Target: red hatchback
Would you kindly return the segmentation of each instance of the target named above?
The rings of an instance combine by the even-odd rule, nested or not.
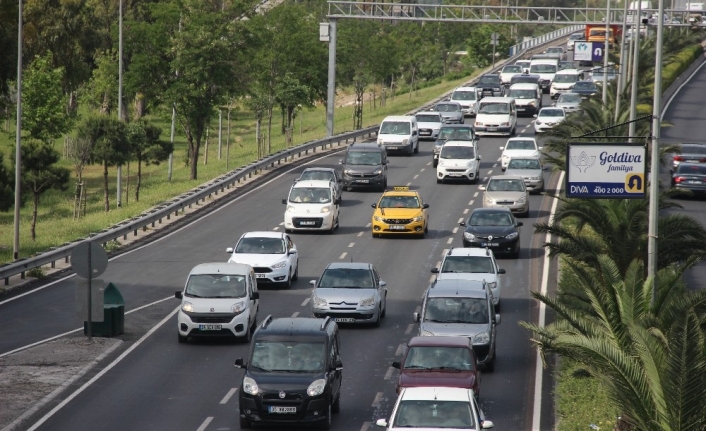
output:
[[[397,393],[404,387],[459,387],[473,390],[477,399],[479,395],[480,372],[477,368],[477,363],[470,338],[464,337],[433,336],[420,336],[411,338],[402,362],[393,362],[392,366],[400,370],[397,386]]]

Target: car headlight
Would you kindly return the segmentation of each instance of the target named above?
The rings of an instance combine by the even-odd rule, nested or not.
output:
[[[533,176],[535,177],[530,177],[530,180],[541,180],[541,176]]]
[[[188,313],[189,312],[193,312],[193,305],[189,302],[184,302],[182,305],[181,310]]]
[[[539,125],[543,124],[542,123],[540,120],[536,120],[536,124]]]
[[[488,204],[492,205],[495,204],[495,200],[487,196],[485,196],[484,199],[484,201]]]
[[[253,395],[257,395],[259,392],[259,388],[255,380],[249,377],[245,377],[243,381],[243,391],[248,394]]]
[[[376,169],[373,173],[374,175],[378,175],[382,174],[383,170],[381,169]]]
[[[497,288],[497,282],[488,282],[487,285],[488,288],[493,289]]]
[[[471,233],[467,232],[464,232],[463,235],[464,239],[471,241],[475,240],[475,236]]]
[[[526,197],[527,196],[523,195],[519,198],[518,198],[517,202],[520,203],[525,203],[526,201]]]
[[[378,222],[383,222],[383,221],[382,217],[378,216],[373,216],[373,219]]]
[[[504,122],[499,124],[501,125],[499,126],[508,126],[511,124],[508,122]]]
[[[325,307],[327,306],[327,302],[326,300],[315,295],[313,295],[312,298],[314,307],[319,308]]]
[[[328,213],[332,210],[327,206],[323,207],[322,207],[320,211],[322,213]]]
[[[444,167],[445,165],[445,160],[440,158],[438,161],[438,167]]]
[[[295,211],[295,206],[291,205],[288,205],[286,211],[291,212]]]
[[[316,380],[310,384],[307,390],[307,394],[310,396],[314,396],[321,395],[324,391],[326,384],[326,380],[324,379],[318,379]]]
[[[409,143],[409,139],[404,139],[401,144],[403,145],[407,145]]]
[[[424,220],[424,216],[422,215],[420,215],[415,217],[411,220],[414,222],[420,222]]]
[[[506,237],[507,240],[513,240],[518,237],[518,233],[517,232],[513,232],[509,234]]]
[[[502,159],[509,159],[510,157],[509,155],[503,154],[502,155]]]
[[[527,105],[534,106],[536,105],[535,101],[532,101],[528,103],[529,104]]]
[[[277,269],[285,267],[287,265],[287,261],[285,260],[286,261],[281,261],[271,266],[272,269]]]
[[[359,303],[359,306],[371,306],[375,305],[376,299],[374,295],[370,297],[362,299]]]
[[[354,173],[353,170],[352,170],[346,169],[348,170],[344,170],[344,173],[347,175],[352,175]]]
[[[472,341],[473,344],[488,344],[490,341],[490,337],[488,332],[483,332],[473,336]]]
[[[481,122],[476,121],[475,124],[475,126],[483,126],[483,123]]]
[[[245,309],[245,301],[241,301],[236,303],[231,306],[231,312],[237,314],[243,312]]]

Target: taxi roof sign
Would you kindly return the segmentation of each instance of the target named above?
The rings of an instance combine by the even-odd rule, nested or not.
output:
[[[410,190],[409,186],[394,186],[393,189],[395,191],[408,191]]]

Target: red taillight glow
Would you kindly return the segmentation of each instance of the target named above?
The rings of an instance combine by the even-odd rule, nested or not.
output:
[[[682,177],[676,177],[674,180],[675,183],[681,183],[681,182],[686,180],[686,178]]]
[[[684,161],[684,158],[683,157],[679,155],[675,155],[673,158],[674,161]]]

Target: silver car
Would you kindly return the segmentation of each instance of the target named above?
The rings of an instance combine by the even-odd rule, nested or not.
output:
[[[447,124],[452,123],[456,123],[460,124],[464,123],[464,114],[462,108],[460,104],[456,102],[440,102],[434,107],[433,111],[438,112],[441,114],[443,121]]]
[[[544,188],[543,167],[540,158],[536,157],[520,157],[516,158],[511,158],[504,174],[512,176],[520,176],[524,179],[525,185],[530,191],[536,191],[541,192]]]
[[[518,213],[520,218],[529,216],[529,192],[524,183],[524,179],[520,176],[497,175],[491,177],[486,185],[479,186],[479,190],[484,191],[483,198],[483,208],[503,207],[507,207],[514,213]]]
[[[311,298],[313,317],[322,318],[328,316],[338,323],[371,323],[375,326],[379,326],[381,319],[385,317],[386,311],[386,283],[382,280],[372,264],[366,263],[332,263],[328,265],[318,280],[309,281],[314,287]]]
[[[579,94],[571,92],[567,92],[560,95],[556,103],[552,105],[563,109],[567,114],[580,111],[581,110],[580,105],[582,98]]]
[[[431,111],[417,113],[415,116],[417,120],[419,135],[419,140],[436,140],[439,134],[440,129],[443,124],[443,120],[440,113]]]

